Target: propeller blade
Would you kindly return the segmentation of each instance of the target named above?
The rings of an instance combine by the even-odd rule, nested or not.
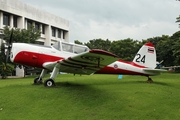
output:
[[[9,50],[7,50],[6,53],[6,57],[5,66],[7,62],[8,62],[9,56]]]
[[[8,61],[10,53],[12,41],[13,31],[13,30],[12,28],[10,38],[7,44],[6,58],[5,64],[5,66]]]
[[[9,45],[11,45],[12,42],[13,30],[12,28],[10,37],[9,41]]]

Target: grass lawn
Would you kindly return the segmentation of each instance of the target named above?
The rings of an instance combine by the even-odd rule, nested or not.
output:
[[[0,80],[0,120],[170,120],[179,120],[180,116],[180,74],[164,73],[158,76],[153,76],[154,83],[146,83],[147,78],[142,76],[123,76],[123,79],[119,80],[117,75],[99,75],[83,76],[67,74],[58,75],[56,82],[56,87],[52,88],[47,88],[42,85],[32,85],[34,77],[20,78],[13,78],[4,80]]]

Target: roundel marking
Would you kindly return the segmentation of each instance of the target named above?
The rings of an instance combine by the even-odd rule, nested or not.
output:
[[[114,64],[114,68],[117,69],[118,67],[118,65],[116,64]]]

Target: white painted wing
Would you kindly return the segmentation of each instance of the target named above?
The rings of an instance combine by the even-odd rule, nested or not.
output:
[[[87,52],[83,53],[60,61],[51,62],[47,62],[43,64],[43,67],[47,69],[51,69],[52,70],[55,65],[59,68],[60,72],[64,72],[78,74],[93,74],[93,73],[118,60],[119,58],[119,57],[109,52],[102,50],[94,49]]]

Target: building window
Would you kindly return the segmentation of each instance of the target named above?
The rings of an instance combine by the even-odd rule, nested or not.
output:
[[[5,13],[3,15],[3,25],[11,26],[10,25],[10,15]]]
[[[66,31],[63,31],[63,39],[65,39],[65,37]]]
[[[39,23],[35,23],[35,29],[38,30],[40,29],[40,24]]]
[[[61,38],[61,29],[58,29],[58,38]]]
[[[27,20],[27,29],[30,29],[32,26],[32,21],[31,20]]]
[[[56,28],[52,27],[52,36],[55,37],[56,37]]]
[[[17,16],[13,16],[13,24],[16,29],[17,27],[17,21],[18,17]]]
[[[46,25],[42,24],[42,34],[45,34],[45,26]]]

